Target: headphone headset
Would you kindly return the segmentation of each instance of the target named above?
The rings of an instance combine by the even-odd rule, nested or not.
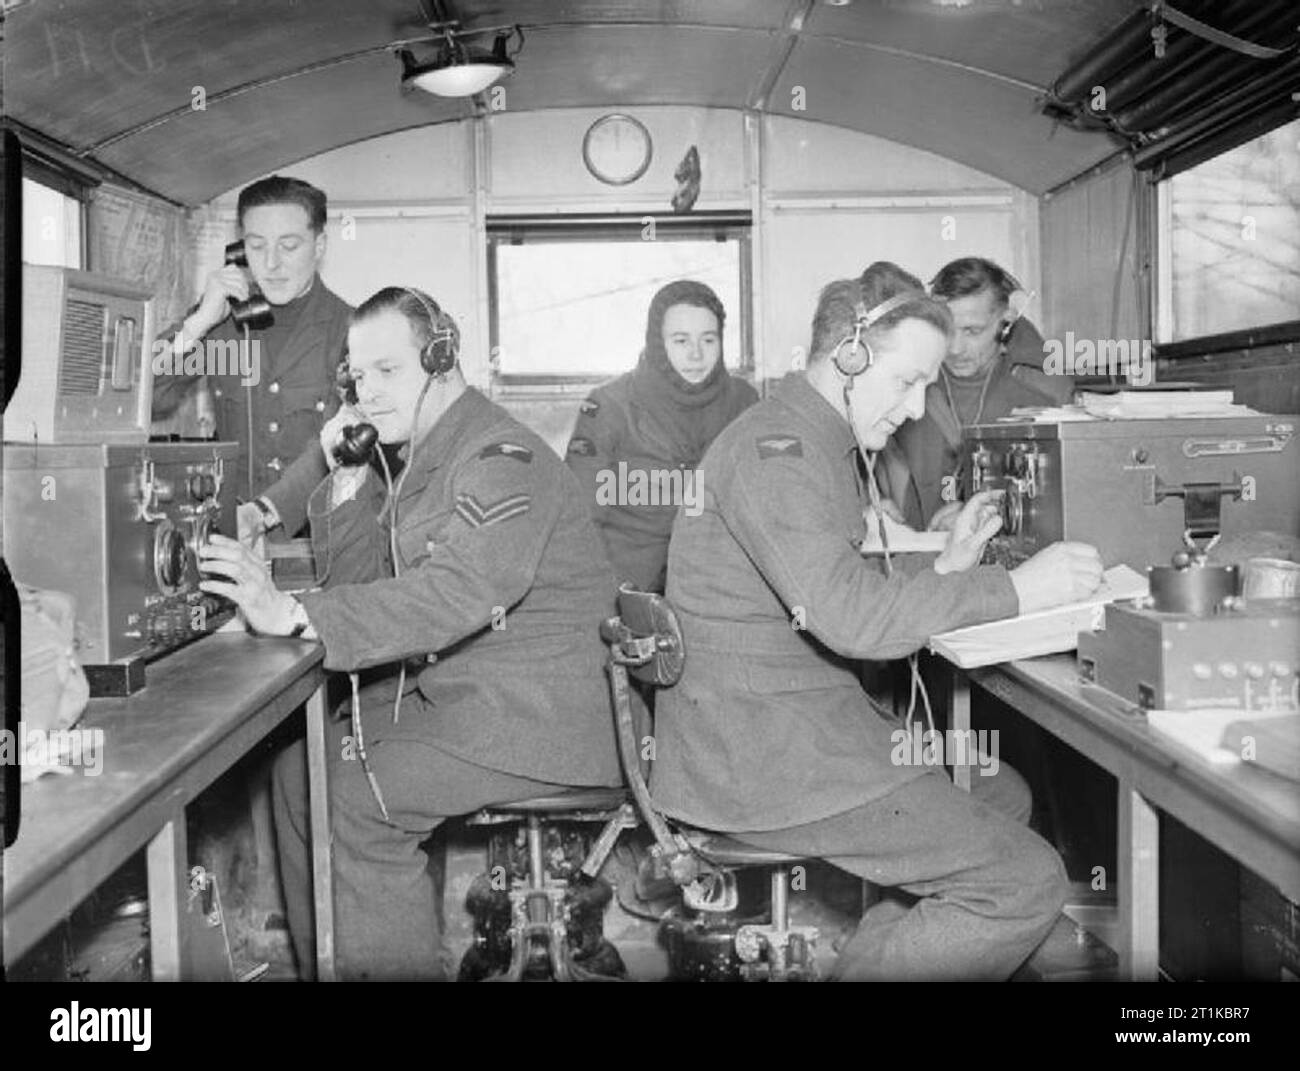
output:
[[[421,349],[420,356],[421,366],[428,375],[440,378],[455,368],[458,356],[459,332],[455,322],[436,303],[419,291],[402,286],[404,292],[417,300],[424,310],[429,320],[430,338]]]
[[[856,315],[853,332],[840,341],[833,352],[832,358],[835,366],[841,374],[854,378],[869,369],[874,361],[874,354],[864,335],[872,326],[889,313],[922,295],[918,292],[909,291],[897,294],[881,302],[868,311],[860,298],[855,304]],[[845,355],[845,347],[849,347],[848,356]]]

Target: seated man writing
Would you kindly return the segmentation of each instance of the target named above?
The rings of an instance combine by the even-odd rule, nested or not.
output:
[[[681,682],[659,696],[652,792],[669,814],[765,848],[825,859],[861,877],[921,897],[909,911],[888,900],[870,909],[837,963],[836,976],[847,979],[1007,978],[1047,934],[1064,900],[1065,876],[1059,857],[1043,839],[1007,816],[1024,786],[1003,762],[996,777],[971,779],[990,805],[959,790],[935,766],[910,765],[858,680],[859,659],[895,659],[916,651],[933,633],[1069,601],[1095,589],[1102,575],[1096,550],[1077,544],[1054,544],[1014,571],[975,564],[1001,522],[990,493],[978,495],[960,512],[942,554],[864,558],[857,549],[877,501],[863,457],[878,452],[901,423],[918,418],[947,348],[952,324],[948,311],[892,264],[876,263],[858,280],[835,282],[822,291],[815,315],[807,371],[792,374],[721,433],[703,460],[705,495],[700,516],[679,516],[670,545],[667,595],[679,610],[688,654]]]
[[[456,363],[457,325],[426,294],[386,287],[358,307],[347,337],[359,412],[344,408],[322,428],[318,465],[322,477],[307,507],[324,587],[295,598],[275,589],[262,562],[240,543],[217,536],[203,555],[206,590],[233,598],[258,634],[320,639],[327,669],[366,674],[352,716],[329,729],[329,788],[335,864],[336,944],[340,977],[356,979],[437,978],[440,971],[434,888],[420,844],[445,818],[567,787],[621,784],[598,629],[612,598],[612,573],[574,477],[542,440],[465,382]],[[281,755],[274,772],[275,815],[290,928],[302,972],[313,963],[313,925],[304,744]],[[404,443],[404,466],[391,492],[375,463],[340,467],[333,457],[344,427],[364,419],[376,426],[380,443]]]

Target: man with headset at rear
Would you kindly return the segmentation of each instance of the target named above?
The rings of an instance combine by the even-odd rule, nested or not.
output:
[[[991,260],[967,256],[943,266],[930,285],[932,295],[945,303],[954,320],[954,333],[937,380],[926,389],[925,415],[900,427],[887,460],[887,481],[906,521],[913,527],[948,528],[960,510],[969,478],[961,448],[963,427],[996,421],[1016,408],[1067,405],[1073,394],[1073,379],[1044,373],[1044,340],[1032,323],[1010,308],[1011,295],[1023,289],[1010,273]]]
[[[1027,817],[1027,789],[1004,763],[993,777],[973,776],[970,796],[953,786],[940,767],[913,763],[915,749],[898,744],[899,726],[880,714],[858,681],[861,660],[895,659],[915,652],[933,633],[1070,601],[1096,588],[1102,567],[1093,547],[1055,543],[1015,570],[975,564],[1001,521],[991,491],[976,495],[959,513],[942,554],[863,557],[858,546],[882,504],[868,462],[903,421],[916,419],[946,351],[951,322],[948,310],[895,265],[883,262],[821,291],[806,372],[792,373],[720,434],[702,461],[704,508],[697,516],[679,515],[670,542],[667,595],[678,611],[687,653],[682,679],[658,696],[651,792],[669,814],[764,849],[824,859],[852,873],[921,898],[910,910],[889,899],[869,909],[835,966],[842,979],[1007,978],[1047,934],[1063,902],[1066,877],[1054,850],[1009,813]]]
[[[541,439],[465,382],[457,365],[458,329],[432,299],[418,291],[390,286],[359,306],[348,334],[349,368],[356,386],[356,412],[347,407],[326,424],[311,460],[322,479],[307,504],[322,587],[296,598],[275,590],[260,560],[238,542],[217,536],[203,556],[204,589],[233,598],[258,634],[318,639],[325,645],[325,667],[353,675],[352,720],[330,725],[328,751],[339,975],[343,978],[385,980],[436,978],[441,975],[434,886],[419,845],[441,821],[489,806],[581,786],[621,785],[598,626],[612,606],[613,575],[574,476]],[[301,973],[309,974],[315,958],[304,744],[297,744],[277,760],[274,775],[275,815],[289,924]],[[402,469],[393,484],[382,451],[362,459],[356,421],[368,421],[380,444],[404,444]]]

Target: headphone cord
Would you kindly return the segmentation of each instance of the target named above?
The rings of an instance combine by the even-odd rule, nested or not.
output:
[[[894,570],[886,529],[882,500],[875,472],[877,454],[867,450],[859,435],[852,418],[851,395],[854,377],[849,376],[843,389],[846,414],[858,453],[863,460],[867,476],[866,487],[871,508],[876,517],[884,555],[884,571],[887,578],[892,578]],[[911,682],[908,707],[904,721],[906,729],[911,732],[918,692],[922,698],[929,730],[933,733],[935,728],[930,700],[919,670],[917,653],[913,653],[907,657]],[[859,479],[856,459],[854,469],[855,479]]]
[[[959,436],[965,426],[952,392],[946,367],[941,365],[940,374],[947,403],[959,430]],[[989,388],[1000,356],[991,363],[986,373],[979,397],[977,409],[971,425],[978,425],[982,417]],[[957,450],[958,457],[957,464],[951,475],[954,481],[960,482],[965,466],[965,462],[959,442]]]
[[[409,453],[395,486],[382,444],[376,444],[387,491],[385,510],[389,515],[389,545],[394,577],[400,577],[401,570],[397,540],[397,521],[398,501],[403,483],[411,467],[416,444],[414,438],[420,413],[434,376],[428,375],[418,398],[407,440]],[[377,780],[369,764],[364,744],[359,695],[359,675],[355,672],[349,672],[352,690],[351,717],[358,756],[375,799],[385,820],[390,820]],[[406,680],[406,661],[402,660],[399,670],[399,677],[393,705],[392,722],[398,724]]]
[[[391,482],[386,459],[383,460],[386,475],[389,479],[390,527],[390,549],[394,578],[400,577],[401,567],[397,537],[398,525],[398,510],[401,491],[407,476],[412,467],[416,447],[415,436],[420,413],[435,376],[427,375],[416,405],[408,435],[408,455],[394,487]],[[400,716],[400,706],[404,692],[406,677],[406,661],[402,660],[399,672],[399,685],[394,701],[392,720],[394,725],[398,724]],[[383,459],[383,451],[381,445],[378,450]]]

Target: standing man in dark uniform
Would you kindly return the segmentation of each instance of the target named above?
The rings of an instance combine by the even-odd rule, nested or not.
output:
[[[849,979],[1007,978],[1049,931],[1064,900],[1065,880],[1060,860],[1046,842],[1007,815],[1024,785],[1004,762],[994,777],[973,776],[970,796],[954,787],[940,768],[913,764],[859,682],[860,660],[902,658],[942,631],[1065,602],[1095,589],[1102,572],[1096,550],[1077,544],[1054,544],[1014,571],[976,563],[1001,521],[991,493],[977,494],[959,515],[940,555],[896,555],[885,565],[857,549],[878,501],[860,457],[879,451],[902,423],[918,418],[947,348],[950,318],[942,304],[905,285],[909,277],[892,264],[877,263],[858,280],[835,282],[823,290],[814,320],[807,373],[793,373],[721,433],[703,460],[704,506],[700,516],[679,515],[670,544],[667,595],[678,609],[688,654],[683,677],[658,698],[652,792],[670,814],[763,848],[821,858],[879,885],[896,886],[922,899],[909,910],[885,900],[868,911],[837,963],[836,976]]]
[[[1007,417],[1014,408],[1055,406],[1069,403],[1073,393],[1072,378],[1045,374],[1043,339],[1032,323],[1010,311],[1010,296],[1021,288],[1010,274],[989,259],[970,257],[953,261],[940,270],[930,285],[933,296],[945,302],[954,320],[954,334],[937,380],[926,389],[925,415],[900,427],[895,439],[911,480],[894,462],[889,465],[888,482],[907,522],[914,527],[946,528],[960,511],[968,480],[961,451],[963,427]]]
[[[263,494],[284,476],[340,405],[334,389],[335,371],[343,356],[351,308],[324,285],[317,272],[326,250],[326,194],[310,184],[290,177],[272,176],[245,187],[238,196],[237,213],[249,269],[229,264],[209,274],[199,305],[170,333],[178,374],[155,376],[154,415],[163,416],[178,406],[200,376],[183,372],[184,350],[206,340],[245,345],[244,329],[230,315],[231,303],[249,299],[249,273],[272,308],[273,324],[247,332],[256,367],[253,377],[242,377],[238,371],[207,377],[215,409],[217,438],[241,443],[237,471],[224,473],[226,485],[241,501],[238,526],[244,535],[279,527],[277,499],[291,499],[311,488],[306,471],[297,470],[275,493]],[[282,535],[296,535],[297,523]]]
[[[243,545],[216,536],[203,561],[215,578],[202,587],[235,599],[259,634],[318,638],[325,646],[325,668],[363,675],[352,722],[331,725],[329,784],[335,865],[337,951],[341,977],[359,979],[435,978],[439,972],[435,893],[419,844],[446,818],[566,787],[621,785],[598,625],[612,608],[613,575],[574,476],[540,438],[464,382],[456,363],[458,332],[451,318],[419,291],[387,287],[360,306],[347,340],[360,413],[344,408],[321,430],[322,449],[306,456],[322,480],[307,506],[325,587],[295,598],[274,589],[260,561]],[[301,971],[310,972],[314,946],[304,745],[296,745],[277,760],[274,778],[276,824],[290,928]],[[338,467],[331,454],[344,427],[360,419],[373,423],[381,443],[406,444],[402,471],[392,492],[375,464]]]

